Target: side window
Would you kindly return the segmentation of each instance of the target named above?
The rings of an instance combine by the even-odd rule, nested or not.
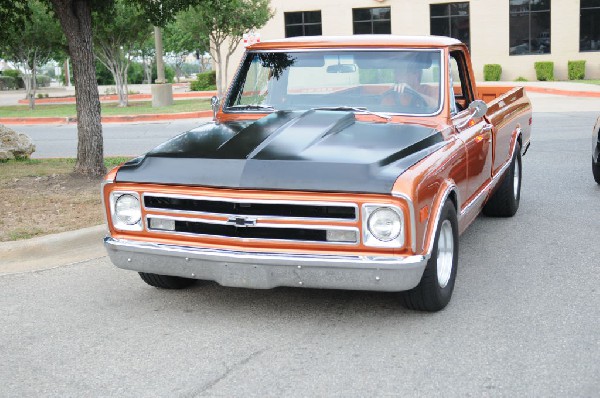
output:
[[[449,64],[450,68],[450,77],[455,99],[455,104],[458,112],[465,109],[473,99],[470,88],[470,84],[468,78],[466,64],[464,60],[464,55],[459,51],[455,51],[450,53],[450,60]]]

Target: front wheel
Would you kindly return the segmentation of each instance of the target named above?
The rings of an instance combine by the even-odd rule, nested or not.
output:
[[[150,273],[139,272],[141,279],[149,285],[154,287],[166,289],[181,289],[186,288],[198,282],[194,279],[178,277],[174,276],[162,275]]]
[[[432,312],[442,310],[449,302],[453,292],[457,270],[458,256],[458,224],[456,211],[451,201],[447,201],[442,209],[442,213],[440,217],[435,236],[435,242],[431,255],[419,284],[411,290],[401,293],[401,296],[404,306],[410,309]]]

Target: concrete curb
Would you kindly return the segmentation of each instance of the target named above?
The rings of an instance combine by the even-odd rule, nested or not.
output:
[[[101,118],[101,123],[117,123],[138,122],[161,121],[199,118],[212,117],[212,110],[204,110],[206,111],[188,112],[165,114],[151,114],[129,115],[107,116]],[[73,124],[77,123],[77,119],[72,117],[5,117],[0,119],[0,124],[13,125],[56,124]]]
[[[569,90],[559,89],[544,87],[538,87],[525,85],[526,91],[531,92],[546,94],[568,96],[577,97],[600,98],[600,92],[588,91]]]
[[[101,242],[107,232],[107,228],[104,224],[78,230],[43,236],[25,240],[0,243],[0,275],[11,274],[52,268],[100,257],[107,255]]]
[[[193,99],[197,98],[199,99],[210,98],[218,93],[215,91],[199,91],[195,92],[173,93],[174,99]],[[74,104],[76,100],[75,96],[70,96],[66,97],[60,97],[38,98],[35,99],[35,104]],[[131,101],[149,100],[153,98],[151,94],[144,93],[142,94],[129,94],[127,98]],[[118,101],[119,97],[116,95],[100,95],[100,102],[114,101]],[[23,99],[17,101],[18,104],[29,104],[29,100]]]

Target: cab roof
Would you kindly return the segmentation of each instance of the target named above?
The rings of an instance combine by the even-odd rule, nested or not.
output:
[[[282,39],[265,41],[257,43],[248,47],[249,50],[301,49],[334,48],[346,47],[377,48],[401,47],[420,48],[440,48],[454,46],[464,44],[457,40],[452,38],[441,36],[414,36],[378,35],[327,36],[304,36]]]

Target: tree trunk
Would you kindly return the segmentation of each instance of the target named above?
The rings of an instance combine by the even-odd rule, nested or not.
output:
[[[91,176],[98,176],[106,173],[103,158],[103,141],[101,119],[101,109],[95,71],[95,57],[93,52],[91,2],[86,0],[50,0],[67,39],[69,52],[72,62],[74,82],[75,84],[78,133],[77,159],[74,172]]]
[[[127,93],[125,90],[125,85],[123,79],[123,77],[119,71],[111,71],[113,75],[114,81],[115,79],[116,90],[118,95],[119,103],[119,107],[127,107],[128,105],[128,100]]]
[[[31,89],[29,95],[29,106],[31,110],[35,110],[35,101],[37,86],[37,77],[36,70],[35,61],[34,59],[34,64],[31,68]]]
[[[217,74],[217,94],[219,98],[223,98],[223,77],[222,70],[221,53],[220,46],[215,49],[215,59],[217,63],[218,67]]]

